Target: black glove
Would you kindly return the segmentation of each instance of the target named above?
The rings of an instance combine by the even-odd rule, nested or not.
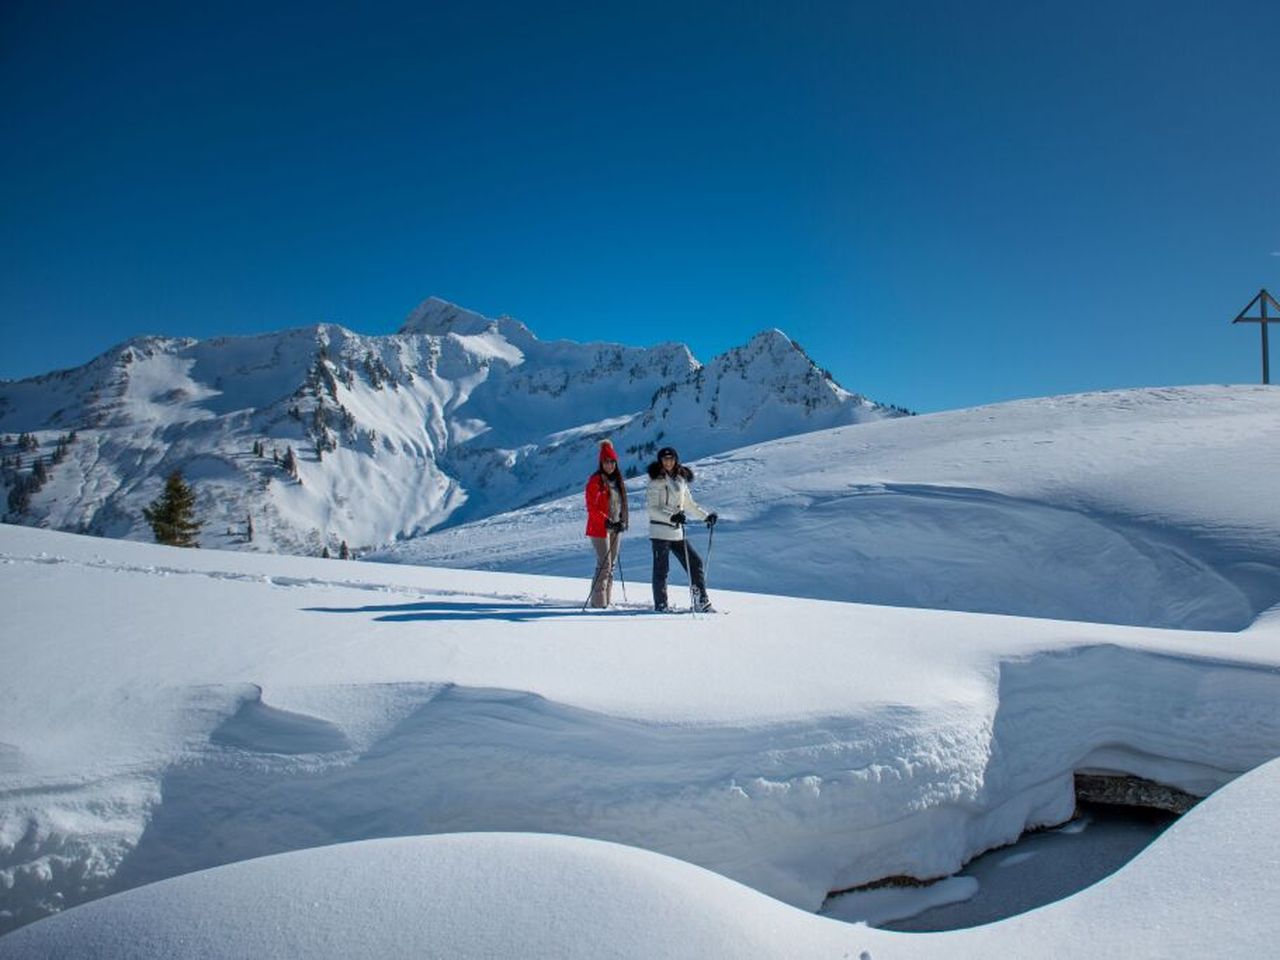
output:
[[[624,528],[624,524],[620,521],[607,521],[607,530],[614,532],[622,532]]]
[[[670,523],[676,526],[680,526],[686,523],[686,518],[685,513],[682,511],[671,516]]]
[[[706,527],[714,527],[718,520],[718,515],[714,512],[710,512],[705,519]]]

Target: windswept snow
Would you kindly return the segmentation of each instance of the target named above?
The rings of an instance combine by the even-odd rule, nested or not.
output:
[[[1270,954],[1280,930],[1274,905],[1274,864],[1280,856],[1280,833],[1272,828],[1280,786],[1280,761],[1238,779],[1197,808],[1123,870],[1069,899],[997,924],[939,935],[896,934],[809,915],[692,865],[634,848],[575,838],[524,834],[463,834],[368,841],[284,854],[183,876],[79,908],[0,939],[0,957],[30,960],[69,956],[89,958],[341,958],[357,956],[620,958],[893,958],[909,960],[1119,956],[1148,960],[1176,957],[1261,957]]]
[[[1280,393],[1270,389],[1201,387],[1056,398],[816,433],[727,453],[698,464],[697,497],[721,513],[710,570],[720,617],[649,614],[642,523],[625,542],[630,598],[615,610],[581,612],[589,565],[577,495],[406,546],[421,557],[447,543],[450,563],[502,563],[525,572],[494,572],[161,547],[0,525],[0,600],[6,611],[0,675],[0,932],[0,957],[105,951],[159,957],[183,930],[193,956],[256,942],[253,955],[325,955],[318,938],[338,926],[388,950],[426,943],[448,955],[502,953],[518,937],[526,954],[935,957],[1088,955],[1259,955],[1278,933],[1264,899],[1274,890],[1276,766],[1236,779],[1280,754],[1280,517],[1256,485],[1280,466]],[[1119,874],[1065,901],[989,927],[942,935],[896,935],[811,916],[831,892],[894,876],[943,878],[980,853],[1072,816],[1077,770],[1133,773],[1210,798]],[[715,589],[716,583],[818,598]],[[896,606],[846,602],[867,592]],[[559,837],[433,836],[498,832]]]
[[[711,582],[727,588],[829,599],[1155,626],[1239,630],[1280,600],[1280,513],[1263,490],[1280,472],[1280,389],[1248,386],[1129,390],[1038,399],[791,436],[698,462],[694,494],[722,517],[714,538]],[[591,562],[583,540],[581,495],[575,495],[407,541],[373,555],[373,559],[562,575],[581,575]],[[637,509],[622,558],[637,598],[646,595],[647,527]],[[632,482],[633,503],[642,504],[643,478]],[[706,545],[706,533],[694,527],[695,543]]]
[[[0,526],[0,557],[10,630],[0,694],[0,739],[8,745],[0,795],[0,906],[10,926],[116,890],[222,863],[329,843],[396,835],[491,830],[567,833],[621,842],[695,862],[799,907],[816,910],[827,893],[890,875],[943,876],[983,849],[1013,841],[1025,827],[1063,822],[1073,811],[1071,772],[1085,766],[1133,772],[1204,793],[1280,753],[1280,645],[1270,620],[1239,634],[1174,631],[860,605],[722,593],[730,617],[659,617],[629,608],[594,614],[578,612],[585,581],[165,548]]]

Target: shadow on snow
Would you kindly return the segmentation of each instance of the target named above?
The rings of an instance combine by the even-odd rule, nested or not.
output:
[[[431,601],[386,605],[367,605],[355,607],[310,607],[305,609],[310,612],[338,614],[378,614],[371,619],[381,622],[388,622],[497,620],[515,622],[585,616],[629,616],[652,612],[650,608],[635,606],[596,609],[561,603],[496,601]]]

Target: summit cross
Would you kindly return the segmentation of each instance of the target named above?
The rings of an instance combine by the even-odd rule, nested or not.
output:
[[[1269,384],[1269,369],[1268,324],[1272,322],[1280,322],[1280,304],[1264,288],[1249,303],[1231,323],[1254,322],[1259,323],[1261,331],[1262,367],[1262,384]],[[1260,315],[1251,317],[1247,315],[1249,311],[1256,303],[1259,307]],[[1272,315],[1268,316],[1268,305],[1276,310]]]

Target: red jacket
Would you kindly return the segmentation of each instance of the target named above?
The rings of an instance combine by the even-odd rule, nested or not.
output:
[[[587,514],[586,537],[603,538],[608,534],[607,524],[610,513],[610,495],[607,483],[599,474],[593,474],[588,480],[584,490]],[[626,499],[623,493],[623,505],[620,519],[626,525]]]

